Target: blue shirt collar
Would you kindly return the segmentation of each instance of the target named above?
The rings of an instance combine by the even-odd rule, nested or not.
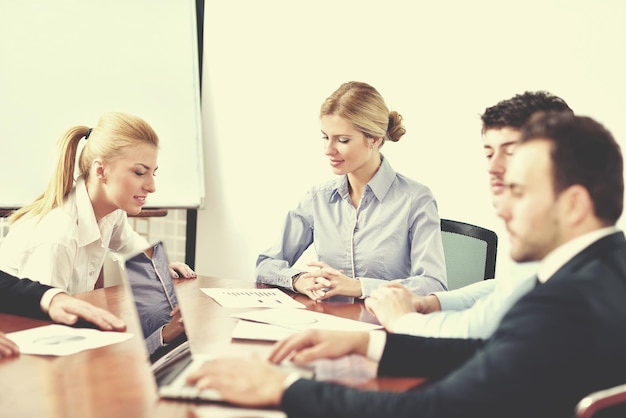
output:
[[[396,171],[391,166],[388,160],[381,154],[381,164],[374,176],[368,183],[365,188],[366,190],[370,189],[378,201],[382,201],[391,187],[392,184],[396,177]],[[335,187],[330,195],[329,201],[332,201],[337,195],[346,200],[349,196],[349,188],[348,175],[343,176],[337,180]]]

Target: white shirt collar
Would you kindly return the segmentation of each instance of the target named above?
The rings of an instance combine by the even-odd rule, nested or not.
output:
[[[617,226],[610,226],[593,231],[582,235],[561,245],[546,256],[541,263],[538,269],[538,278],[540,282],[544,283],[555,274],[558,270],[575,256],[591,244],[605,236],[609,235],[618,231]]]
[[[79,238],[79,245],[83,246],[100,239],[101,237],[101,232],[95,217],[93,206],[89,197],[84,179],[82,176],[77,179],[75,187],[75,201],[77,213],[77,221],[80,227],[78,228]]]

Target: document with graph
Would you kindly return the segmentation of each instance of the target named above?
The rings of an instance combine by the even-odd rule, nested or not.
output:
[[[305,305],[293,299],[288,295],[279,289],[275,288],[262,289],[240,288],[201,288],[202,292],[212,298],[223,307],[228,308],[301,308],[305,308]]]

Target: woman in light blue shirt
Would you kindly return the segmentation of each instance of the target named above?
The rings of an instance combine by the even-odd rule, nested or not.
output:
[[[437,205],[429,188],[394,171],[389,162],[379,150],[387,140],[397,142],[405,133],[401,115],[395,111],[390,112],[381,95],[370,85],[359,82],[349,82],[342,85],[321,105],[320,118],[325,154],[333,171],[340,178],[311,188],[296,208],[289,212],[285,221],[280,242],[258,256],[256,267],[257,282],[276,285],[308,295],[312,300],[322,300],[335,296],[366,297],[381,284],[391,280],[398,281],[416,293],[422,295],[447,289],[445,264]],[[308,264],[314,269],[308,272],[293,266],[311,244],[313,244],[319,261]]]

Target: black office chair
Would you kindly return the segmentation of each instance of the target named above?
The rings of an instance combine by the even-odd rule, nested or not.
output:
[[[583,398],[577,405],[575,418],[622,418],[626,417],[626,384],[622,384],[614,387],[594,392]]]
[[[449,290],[456,289],[475,282],[487,279],[493,279],[495,274],[498,236],[494,231],[474,225],[448,219],[441,219],[441,227]]]

